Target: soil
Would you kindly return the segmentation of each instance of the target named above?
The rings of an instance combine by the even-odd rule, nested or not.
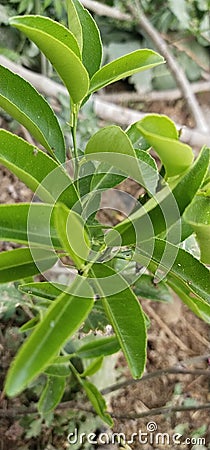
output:
[[[210,368],[209,327],[195,316],[182,304],[178,298],[174,298],[174,302],[170,304],[159,303],[146,300],[142,300],[142,306],[152,322],[148,334],[147,363],[146,374],[172,367],[194,369],[205,369],[208,375],[163,374],[154,378],[140,381],[130,385],[114,393],[109,401],[109,408],[115,417],[114,432],[124,434],[127,440],[131,439],[132,433],[148,433],[142,437],[144,443],[139,442],[138,437],[125,448],[150,450],[167,449],[188,449],[199,450],[210,449],[210,420],[209,409],[150,415],[141,419],[135,419],[136,415],[142,412],[148,412],[154,408],[194,405],[210,403]],[[56,434],[52,427],[44,427],[37,438],[26,438],[26,431],[15,414],[15,410],[25,405],[27,409],[34,405],[35,398],[30,399],[23,396],[13,400],[2,399],[2,404],[1,408],[5,409],[5,416],[0,419],[1,439],[0,450],[24,449],[39,450],[67,449],[71,447],[64,437],[65,431]],[[16,203],[30,201],[32,197],[31,191],[4,167],[0,165],[0,203]],[[2,354],[1,382],[3,382],[4,373],[16,351],[15,341],[19,339],[16,328],[18,319],[16,315],[15,322],[10,318],[7,324],[3,323],[1,329],[2,340],[0,350]],[[154,104],[149,106],[153,112],[164,112],[170,116],[170,112],[173,108],[173,117],[181,123],[185,123],[186,112],[180,100],[176,105]],[[131,377],[122,354],[116,363],[116,375],[119,381],[130,380]],[[136,197],[139,193],[139,188],[133,181],[127,181],[123,189]],[[104,220],[114,223],[118,220],[117,215],[106,210]],[[163,443],[156,441],[157,432],[169,434],[170,440]],[[183,435],[181,444],[174,443],[171,436],[176,433]],[[8,250],[17,245],[4,242],[0,244],[0,250]],[[2,117],[0,127],[8,128],[8,123]],[[116,448],[111,444],[101,446],[104,450]],[[195,441],[196,437],[205,439],[198,446]],[[121,416],[132,415],[132,419],[116,418]],[[7,409],[12,409],[14,413],[7,417]],[[192,439],[190,443],[184,443],[186,438]],[[192,120],[188,117],[188,123],[192,124]],[[152,427],[158,431],[152,433]]]

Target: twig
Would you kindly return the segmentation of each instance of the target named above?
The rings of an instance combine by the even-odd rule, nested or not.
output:
[[[108,102],[121,103],[126,102],[124,103],[130,102],[135,103],[143,101],[151,102],[156,101],[173,101],[177,100],[182,97],[182,93],[180,89],[176,88],[178,89],[173,89],[161,91],[141,92],[125,92],[105,94],[105,93],[100,94],[100,99]],[[197,93],[206,92],[210,91],[210,81],[202,81],[196,82],[191,84],[191,88],[193,93]]]
[[[98,15],[103,16],[109,17],[117,20],[124,21],[131,20],[131,16],[129,14],[121,12],[121,11],[116,8],[110,7],[93,0],[80,0],[84,7],[95,13]]]
[[[131,11],[133,18],[137,18],[141,31],[144,30],[146,34],[151,38],[157,49],[161,54],[165,58],[171,72],[176,80],[177,84],[181,91],[195,120],[197,127],[205,132],[208,131],[209,128],[202,111],[198,103],[196,98],[191,89],[191,85],[187,79],[183,70],[177,62],[175,58],[171,53],[166,43],[157,30],[153,26],[149,21],[142,10],[139,4],[135,7],[133,3],[128,5],[128,9]]]
[[[46,97],[57,98],[59,94],[66,96],[68,95],[67,89],[62,85],[42,75],[33,72],[18,65],[0,54],[0,64],[8,68],[21,76],[31,83],[38,91],[42,92]],[[93,98],[93,104],[96,115],[104,120],[110,121],[118,124],[127,126],[134,122],[138,121],[147,114],[127,108],[123,108],[111,103],[106,102],[100,99],[100,96],[96,95]],[[204,145],[210,145],[210,138],[208,133],[202,133],[196,129],[191,129],[184,126],[181,136],[181,140],[188,143],[192,146],[200,147]],[[182,125],[177,124],[177,127],[182,128]]]
[[[154,310],[155,309],[151,308],[147,303],[145,306],[145,308],[148,313],[148,315],[152,317],[166,333],[177,345],[178,347],[184,351],[194,353],[192,349],[191,349],[183,343],[179,337],[175,335],[165,322],[164,322]]]
[[[117,419],[126,420],[133,420],[151,416],[171,414],[175,412],[191,411],[195,411],[202,410],[210,409],[210,403],[205,403],[207,404],[203,404],[194,406],[189,406],[185,405],[181,406],[177,406],[154,408],[147,411],[144,411],[140,413],[134,414],[112,414],[112,417]]]
[[[106,395],[108,394],[129,386],[133,385],[155,378],[165,375],[175,374],[188,375],[199,376],[203,375],[209,377],[210,377],[210,371],[201,369],[188,369],[177,367],[170,367],[172,368],[161,369],[154,372],[151,372],[143,376],[141,379],[137,380],[131,379],[121,382],[112,385],[106,388],[105,388],[101,391],[102,395]]]

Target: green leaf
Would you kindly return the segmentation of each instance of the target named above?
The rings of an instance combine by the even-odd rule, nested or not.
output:
[[[22,249],[18,249],[2,252],[0,255],[0,283],[5,283],[10,281],[14,281],[26,278],[37,274],[45,271],[49,269],[54,265],[57,260],[57,256],[54,252],[41,249],[33,249],[33,257],[30,250],[25,248],[20,248]]]
[[[19,330],[22,334],[23,333],[27,332],[35,328],[37,324],[39,321],[39,316],[37,316],[28,321],[19,328]]]
[[[181,179],[175,185],[175,187],[171,188],[166,184],[161,191],[156,194],[155,198],[148,201],[144,206],[145,210],[140,205],[140,208],[119,224],[115,228],[120,234],[122,238],[122,245],[136,244],[139,234],[141,238],[141,231],[147,216],[149,222],[151,221],[153,229],[150,237],[156,236],[161,233],[167,231],[167,239],[175,243],[179,242],[182,238],[181,233],[182,230],[179,221],[185,209],[190,203],[198,190],[202,184],[208,170],[209,162],[209,149],[204,146],[199,156],[187,173],[183,175]],[[182,228],[185,227],[183,223]]]
[[[201,254],[201,261],[205,264],[210,264],[210,197],[205,196],[201,195],[197,195],[185,211],[184,216],[185,221],[189,224],[196,234],[196,238],[198,242],[200,248]]]
[[[46,299],[53,300],[56,298],[64,291],[66,292],[68,290],[68,286],[63,285],[58,283],[44,282],[33,282],[35,283],[30,283],[22,284],[19,286],[19,290],[30,295],[37,297],[45,298]]]
[[[134,74],[141,71],[149,69],[163,63],[164,59],[157,53],[151,50],[146,49],[144,50],[137,50],[121,57],[115,60],[104,66],[95,73],[91,79],[90,86],[90,93],[94,92],[114,82]]]
[[[120,346],[123,351],[132,374],[133,378],[140,378],[144,370],[146,357],[146,327],[144,315],[139,302],[137,298],[125,280],[121,276],[104,264],[94,264],[92,271],[96,280],[95,283],[95,288],[102,298],[104,308],[117,337],[119,341]]]
[[[100,356],[92,361],[88,366],[82,373],[81,376],[85,378],[85,377],[94,375],[101,367],[103,362],[103,356]]]
[[[69,254],[79,269],[82,269],[83,265],[87,258],[90,250],[90,242],[87,233],[85,229],[83,220],[81,216],[74,211],[67,209],[65,206],[61,205],[56,207],[55,212],[55,224],[58,236],[64,248]]]
[[[168,282],[169,285],[179,297],[188,307],[189,309],[193,311],[193,313],[203,320],[210,324],[210,305],[205,302],[200,298],[193,293],[193,295],[189,288],[183,286],[183,284],[179,284],[178,280],[169,279]]]
[[[141,253],[140,249],[134,254],[133,259],[140,263],[142,262],[141,255],[147,257],[149,262],[149,267],[153,272],[156,271],[156,275],[159,279],[159,270],[162,279],[162,274],[170,280],[172,280],[176,285],[176,280],[179,279],[179,285],[186,288],[206,302],[210,304],[210,277],[209,270],[198,260],[189,253],[182,249],[168,242],[159,239],[155,239],[154,246],[154,250],[152,255],[144,253]]]
[[[61,363],[59,364],[54,363],[47,367],[47,368],[44,373],[50,376],[57,377],[67,377],[69,376],[71,372],[69,366],[68,368],[68,364],[63,364]]]
[[[158,284],[154,283],[154,277],[153,277],[149,275],[145,275],[143,274],[135,281],[134,290],[135,294],[138,296],[155,301],[171,302],[172,300],[172,296],[165,282],[159,282]]]
[[[0,241],[10,241],[33,245],[37,244],[40,246],[54,246],[60,249],[61,245],[58,239],[53,222],[53,205],[41,204],[37,203],[31,204],[27,203],[25,204],[22,203],[18,204],[0,205]]]
[[[69,92],[69,94],[74,104],[79,103],[87,94],[89,86],[89,77],[87,72],[80,59],[81,58],[78,44],[73,34],[64,26],[46,17],[36,16],[29,16],[16,16],[10,19],[10,24],[26,34],[40,49],[51,62],[66,86]]]
[[[62,294],[52,303],[44,317],[21,348],[14,361],[8,373],[6,381],[5,390],[6,394],[11,397],[16,395],[22,391],[32,380],[45,370],[59,352],[61,348],[65,343],[75,332],[87,316],[93,305],[93,294],[86,280],[77,277],[71,286],[71,294],[66,293]]]
[[[66,382],[65,378],[58,377],[54,376],[49,376],[47,382],[47,383],[43,391],[38,404],[38,409],[41,414],[45,414],[55,409],[55,407],[59,404],[62,397],[64,393],[65,389]]]
[[[95,73],[100,68],[102,56],[102,44],[99,30],[96,23],[89,12],[83,6],[78,0],[73,0],[74,5],[77,11],[78,16],[82,27],[82,39],[83,43],[82,48],[82,61],[88,72],[91,78]]]
[[[82,384],[89,399],[98,415],[100,416],[102,420],[110,426],[113,426],[113,421],[111,417],[106,411],[107,408],[106,403],[103,397],[98,390],[95,385],[86,380],[81,380]]]
[[[87,340],[85,338],[83,339],[80,347],[76,349],[76,354],[81,358],[96,358],[102,356],[107,356],[115,353],[119,351],[120,350],[120,346],[117,338],[114,336],[103,338],[98,338],[94,335],[94,339],[88,339],[88,340],[87,344],[83,342]]]
[[[65,145],[63,135],[57,119],[52,109],[43,96],[40,95],[31,84],[26,81],[21,77],[2,66],[0,66],[0,76],[1,80],[0,89],[0,106],[6,111],[15,119],[25,126],[28,130],[35,138],[39,142],[48,150],[51,156],[55,157],[61,163],[65,162]]]
[[[59,165],[50,157],[37,148],[29,144],[24,140],[5,130],[1,129],[0,132],[0,163],[2,164],[10,170],[33,191],[37,193],[35,194],[42,200],[53,204],[55,200],[63,201],[67,206],[72,207],[77,202],[78,198],[75,187],[70,178],[60,165]]]
[[[82,28],[77,11],[73,0],[67,0],[68,23],[68,25],[70,30],[73,34],[74,35],[80,49],[81,54],[82,53],[83,41]]]
[[[145,153],[139,151],[137,155],[132,145],[130,140],[124,131],[119,127],[114,125],[106,127],[94,134],[90,139],[86,147],[85,152],[86,159],[91,160],[95,160],[103,162],[115,167],[118,169],[120,175],[124,172],[127,176],[131,177],[144,186],[145,188],[154,193],[158,179],[157,170],[155,169],[150,157],[145,156]]]
[[[174,124],[167,116],[155,114],[151,114],[143,118],[143,119],[136,123],[137,128],[150,145],[154,148],[161,160],[165,168],[167,177],[172,177],[180,174],[189,168],[193,161],[193,153],[191,147],[183,143],[178,140],[178,133]]]

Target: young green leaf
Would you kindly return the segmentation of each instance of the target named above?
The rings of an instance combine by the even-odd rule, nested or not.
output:
[[[72,210],[68,210],[64,205],[58,205],[55,210],[55,225],[57,232],[59,238],[64,248],[69,254],[79,269],[82,269],[83,265],[86,260],[90,250],[90,242],[85,227],[82,217]]]
[[[172,177],[181,174],[189,168],[193,161],[193,153],[191,147],[183,143],[178,140],[178,133],[174,124],[167,116],[155,114],[152,114],[145,117],[136,124],[137,129],[139,129],[140,133],[155,150],[159,156],[165,168],[167,177]]]
[[[73,0],[67,0],[67,5],[68,21],[68,25],[70,30],[73,34],[74,35],[79,47],[80,51],[81,55],[82,54],[83,42],[82,28],[78,14]]]
[[[164,63],[164,59],[157,53],[151,50],[145,49],[143,50],[137,50],[133,52],[123,56],[115,60],[104,66],[95,73],[91,79],[90,84],[90,94],[112,83],[141,71],[149,69],[158,65]]]
[[[26,81],[21,77],[2,66],[0,66],[0,76],[1,80],[0,89],[0,106],[6,111],[15,119],[25,126],[28,130],[35,138],[39,142],[46,148],[47,151],[61,163],[65,163],[65,147],[64,138],[58,121],[52,109],[43,96],[40,95],[31,84]]]
[[[36,250],[34,249],[33,253],[36,257],[34,261],[30,250],[25,248],[18,249],[2,252],[0,255],[0,283],[5,283],[10,281],[14,281],[26,278],[40,273],[40,268],[42,272],[43,272],[49,269],[54,265],[57,260],[57,256],[54,252],[41,249],[37,248]]]
[[[42,204],[37,203],[31,204],[20,203],[16,204],[0,205],[0,215],[1,219],[0,224],[0,241],[10,241],[25,244],[44,246],[54,246],[60,249],[61,245],[57,236],[53,222],[53,205]]]
[[[60,165],[50,157],[37,148],[31,145],[21,138],[5,130],[1,129],[0,132],[0,163],[2,164],[10,170],[33,191],[36,191],[36,195],[42,200],[51,203],[58,199],[69,207],[71,207],[78,201],[78,196],[75,187],[70,178]]]
[[[191,227],[196,234],[196,237],[200,248],[201,254],[201,261],[205,264],[210,264],[210,197],[205,196],[201,195],[197,195],[193,200],[186,210],[184,214],[184,219]]]
[[[103,362],[103,356],[99,356],[99,357],[93,360],[82,373],[81,376],[85,378],[86,377],[94,375],[101,367]]]
[[[92,270],[95,280],[95,287],[102,298],[104,308],[111,324],[119,341],[120,346],[123,351],[132,374],[133,378],[140,378],[144,370],[146,357],[146,327],[144,315],[139,302],[137,298],[125,280],[118,274],[115,271],[104,264],[94,264]],[[121,289],[116,289],[116,293],[111,294],[118,285]],[[109,296],[105,294],[109,292]]]
[[[6,381],[5,390],[6,394],[11,397],[16,395],[22,391],[32,380],[45,370],[59,352],[61,348],[65,343],[76,331],[87,316],[93,305],[93,293],[85,279],[81,279],[81,277],[77,277],[71,286],[71,294],[63,293],[56,299],[48,309],[44,317],[21,348],[8,373]],[[85,290],[86,297],[80,297],[81,292],[83,295]]]
[[[72,0],[77,11],[80,22],[82,29],[82,43],[83,41],[82,50],[82,61],[88,72],[91,79],[94,74],[100,68],[102,56],[102,46],[100,34],[99,30],[96,23],[89,12],[83,6],[78,0]]]
[[[65,378],[63,378],[55,376],[49,376],[47,382],[47,383],[43,391],[38,403],[38,409],[41,414],[46,414],[55,409],[55,408],[59,403],[64,393],[66,382]]]
[[[78,104],[86,95],[88,93],[89,83],[89,77],[87,71],[81,61],[80,49],[74,35],[66,28],[62,25],[48,18],[39,16],[29,16],[16,16],[10,19],[10,24],[26,34],[40,49],[51,62],[66,86],[69,92],[69,94],[74,104]]]
[[[106,403],[103,397],[96,387],[96,386],[89,382],[89,381],[81,379],[82,386],[83,386],[88,397],[98,415],[100,416],[102,420],[110,426],[114,425],[113,424],[113,421],[111,417],[106,411],[107,408]]]
[[[130,140],[124,131],[119,126],[107,126],[93,135],[90,139],[85,150],[85,155],[88,160],[95,160],[107,163],[111,166],[115,167],[119,170],[121,176],[121,171],[141,184],[152,193],[154,193],[158,179],[157,170],[150,161],[150,156],[145,156],[144,152],[136,154]]]
[[[94,339],[88,341],[87,343],[85,337],[82,341],[81,346],[78,346],[80,347],[76,349],[76,354],[81,358],[96,358],[102,356],[107,356],[117,352],[120,350],[120,346],[118,340],[115,336],[110,336],[112,337],[100,338],[94,337]]]

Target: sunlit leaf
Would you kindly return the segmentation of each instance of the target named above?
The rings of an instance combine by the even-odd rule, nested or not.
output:
[[[51,62],[66,86],[72,99],[73,103],[77,104],[84,98],[88,91],[89,85],[89,77],[87,72],[81,61],[81,57],[78,44],[73,34],[66,28],[62,25],[46,17],[36,16],[16,16],[10,19],[10,24],[26,34],[40,49]]]

